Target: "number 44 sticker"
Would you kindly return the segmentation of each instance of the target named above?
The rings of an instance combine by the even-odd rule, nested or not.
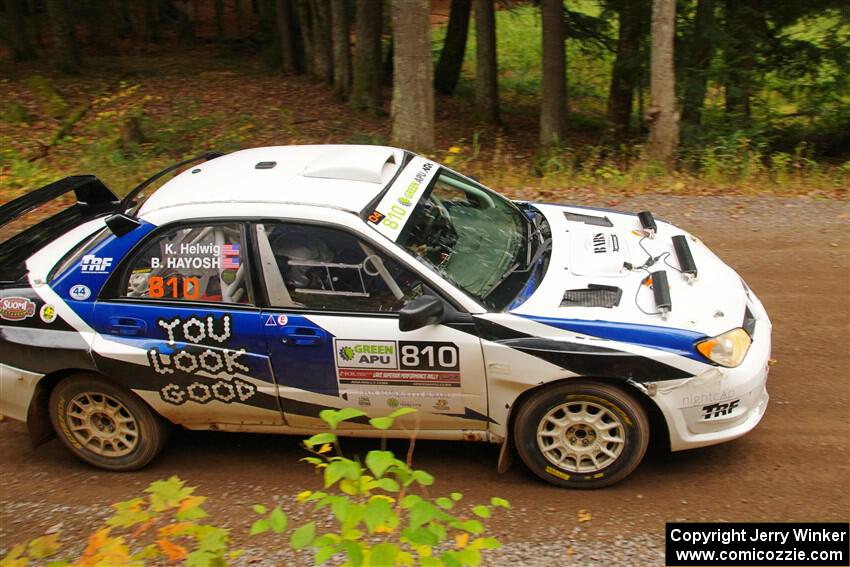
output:
[[[73,299],[79,301],[83,301],[89,299],[91,296],[91,291],[89,287],[85,285],[80,284],[76,284],[71,287],[69,291],[69,296]]]

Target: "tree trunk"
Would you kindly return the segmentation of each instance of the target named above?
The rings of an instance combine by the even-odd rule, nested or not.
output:
[[[465,54],[468,32],[471,7],[471,0],[452,0],[448,25],[442,50],[435,71],[434,85],[437,91],[449,95],[454,93],[460,74]]]
[[[5,0],[4,4],[6,13],[7,23],[7,32],[13,53],[13,57],[15,61],[23,61],[35,58],[36,54],[29,37],[26,19],[23,12],[24,8],[21,0]]]
[[[630,131],[634,92],[638,85],[640,70],[640,47],[643,24],[643,2],[639,0],[620,0],[617,2],[619,29],[616,57],[613,66],[607,106],[607,123],[614,140],[622,140],[627,137]]]
[[[45,0],[52,33],[52,58],[57,68],[66,73],[75,74],[79,72],[81,65],[81,59],[74,30],[74,23],[69,0]]]
[[[356,2],[356,43],[354,52],[353,75],[353,82],[350,103],[355,110],[367,110],[379,115],[382,111],[381,93],[382,81],[382,63],[381,42],[382,20],[382,1],[373,2],[360,1]]]
[[[735,0],[727,0],[725,8],[726,28],[726,45],[724,49],[724,57],[726,70],[725,93],[725,109],[727,113],[740,115],[746,117],[750,117],[750,103],[753,87],[753,73],[755,65],[756,45],[756,37],[759,32],[758,25],[757,8],[751,5],[741,3]]]
[[[678,113],[676,109],[674,55],[675,20],[676,0],[654,0],[652,12],[651,38],[650,97],[649,119],[650,125],[649,148],[650,156],[655,160],[663,163],[672,170],[675,151],[679,140]]]
[[[701,113],[707,90],[708,73],[713,52],[714,13],[715,9],[714,0],[698,0],[694,24],[694,31],[688,47],[688,59],[685,70],[682,118],[684,123],[694,126],[700,125],[701,120]]]
[[[144,35],[141,39],[145,42],[155,43],[159,41],[159,35],[158,12],[156,4],[158,0],[143,0],[142,4],[142,15]]]
[[[234,0],[234,11],[236,16],[236,20],[237,38],[241,40],[247,35],[242,0]]]
[[[329,0],[310,0],[311,13],[313,54],[313,65],[314,77],[330,85],[333,85],[333,51],[331,33],[331,17]]]
[[[224,39],[225,35],[224,20],[224,0],[214,0],[214,9],[216,32],[217,39],[220,40]]]
[[[394,77],[392,107],[392,140],[395,145],[421,152],[431,152],[434,147],[434,107],[433,80],[430,35],[430,2],[426,0],[395,0],[392,4],[392,15],[394,46]]]
[[[565,39],[563,4],[562,0],[541,0],[542,22],[542,36],[543,66],[540,124],[540,141],[543,146],[556,145],[562,143],[566,134],[566,113],[567,107]]]
[[[281,52],[281,63],[282,69],[285,74],[295,74],[297,71],[294,38],[292,34],[292,14],[289,0],[276,0],[276,20]]]
[[[391,37],[386,52],[383,57],[382,85],[387,86],[392,86],[393,82],[394,44]]]
[[[345,0],[331,0],[331,22],[333,45],[333,88],[334,96],[339,100],[346,100],[350,94],[351,86],[351,62],[349,26]]]
[[[304,70],[307,75],[314,76],[314,48],[312,32],[313,27],[311,21],[311,11],[307,0],[294,0],[296,9],[297,23],[302,41]]]
[[[498,73],[496,43],[495,13],[494,4],[489,0],[474,0],[476,32],[476,77],[475,90],[476,114],[479,119],[494,123],[499,123]]]

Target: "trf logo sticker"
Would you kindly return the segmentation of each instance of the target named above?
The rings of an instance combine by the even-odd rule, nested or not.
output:
[[[113,262],[113,258],[107,257],[102,258],[95,255],[86,255],[82,257],[81,264],[81,273],[100,274],[107,274]]]

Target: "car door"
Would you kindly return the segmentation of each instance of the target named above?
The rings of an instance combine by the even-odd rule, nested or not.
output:
[[[163,415],[175,422],[192,427],[205,427],[211,424],[246,425],[280,425],[284,423],[270,366],[260,309],[255,306],[243,225],[237,222],[207,222],[181,224],[155,231],[121,264],[95,305],[93,353],[98,368],[138,394]]]
[[[400,331],[398,310],[414,297],[433,293],[419,277],[379,249],[377,245],[342,229],[301,223],[266,222],[255,225],[254,232],[269,308],[263,312],[263,325],[287,423],[292,426],[311,428],[324,425],[315,416],[324,407],[355,407],[372,416],[385,415],[401,407],[412,407],[418,411],[397,421],[397,425],[435,431],[446,430],[462,436],[462,431],[487,429],[486,385],[481,345],[470,324],[469,332],[440,323],[405,332]],[[358,427],[357,423],[346,423],[345,427]]]

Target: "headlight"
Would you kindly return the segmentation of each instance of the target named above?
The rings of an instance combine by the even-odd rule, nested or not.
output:
[[[748,333],[742,328],[735,328],[716,337],[704,340],[696,344],[696,348],[703,356],[716,363],[726,367],[736,367],[741,364],[745,357],[751,344],[751,339]]]

